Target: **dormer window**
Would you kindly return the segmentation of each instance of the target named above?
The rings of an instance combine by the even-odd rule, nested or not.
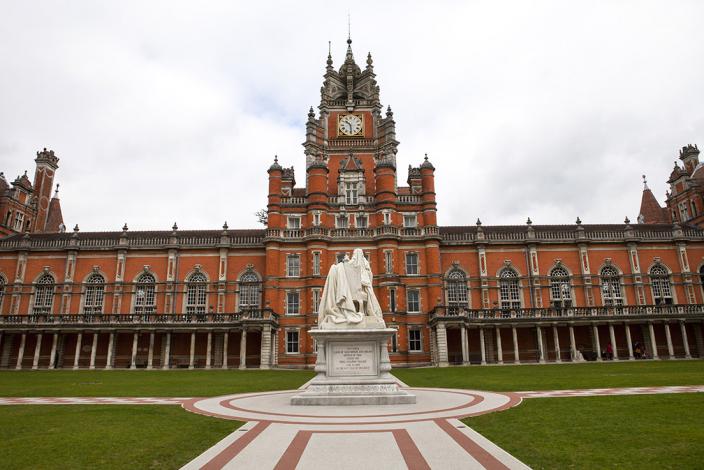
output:
[[[288,216],[287,223],[288,229],[296,229],[296,230],[301,228],[301,217],[299,216]]]
[[[416,214],[404,214],[403,220],[403,224],[405,228],[415,228],[417,225],[417,218]]]
[[[359,203],[358,192],[358,187],[356,182],[346,182],[345,185],[345,205],[356,205]]]

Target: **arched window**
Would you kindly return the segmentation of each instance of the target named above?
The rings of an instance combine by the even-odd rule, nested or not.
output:
[[[667,304],[671,304],[673,303],[671,286],[668,271],[661,265],[656,265],[651,268],[650,273],[651,285],[654,301],[656,305]]]
[[[95,273],[90,275],[86,282],[83,310],[83,314],[103,314],[103,305],[105,285],[105,280],[103,276],[97,273]]]
[[[606,266],[600,271],[601,281],[601,288],[603,304],[607,306],[618,306],[623,305],[623,300],[621,288],[621,279],[617,269],[612,266]]]
[[[150,314],[155,313],[155,277],[150,273],[144,272],[137,280],[135,293],[134,312],[136,314]]]
[[[565,268],[557,265],[550,273],[550,292],[552,305],[557,308],[570,307],[572,306],[572,291],[570,283],[569,274]]]
[[[46,315],[51,313],[53,302],[55,286],[55,281],[52,275],[47,273],[41,276],[37,281],[35,285],[34,298],[32,313],[36,315],[44,314]]]
[[[190,276],[187,282],[186,291],[186,314],[202,314],[206,313],[207,301],[207,279],[205,275],[199,271]]]
[[[258,277],[253,271],[246,271],[239,279],[239,310],[254,309],[258,309],[260,306],[260,282]]]
[[[520,293],[518,275],[516,271],[510,268],[506,268],[501,271],[499,276],[500,302],[501,308],[505,309],[516,308],[521,308]]]
[[[447,276],[446,280],[447,298],[449,310],[449,314],[456,314],[460,308],[468,306],[468,298],[466,278],[465,273],[458,269],[453,269]]]

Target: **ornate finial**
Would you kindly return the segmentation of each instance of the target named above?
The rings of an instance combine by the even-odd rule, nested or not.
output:
[[[373,66],[373,62],[372,57],[370,52],[368,52],[367,61],[366,63],[368,68],[372,68]]]
[[[26,171],[25,169],[24,174],[23,176],[27,177],[27,169]]]
[[[348,13],[348,36],[347,43],[350,44],[352,43],[351,36],[351,19],[349,11]]]
[[[314,119],[315,117],[315,113],[313,108],[312,105],[309,109],[308,116],[309,119]]]
[[[624,220],[624,224],[628,224],[627,225],[630,223],[630,219],[626,216]]]
[[[173,232],[174,231],[178,230],[178,227],[176,222],[175,221],[172,227]]]
[[[389,104],[387,107],[386,115],[388,119],[389,118],[393,117],[393,112]]]
[[[80,232],[78,231],[80,230],[78,224],[76,224],[73,229],[74,233]]]
[[[478,226],[481,226],[482,224],[481,220],[478,218],[476,222],[477,227]]]
[[[583,224],[582,223],[581,218],[580,220],[579,215],[576,220],[576,224],[579,225]]]
[[[225,221],[222,228],[224,229],[222,230],[226,230],[224,231],[228,230],[228,225],[226,221]]]
[[[428,161],[428,154],[426,153],[425,152],[424,161]]]
[[[274,163],[278,164],[278,156],[276,155],[275,154]]]
[[[60,185],[58,182],[56,185],[55,192],[53,196],[53,198],[57,198],[58,196],[59,189]]]
[[[331,54],[331,41],[328,41],[329,51],[328,49],[327,63],[326,61],[327,67],[328,69],[332,69],[333,62]]]
[[[128,226],[126,222],[125,222],[122,228],[123,233],[124,232],[128,231]]]
[[[532,221],[531,221],[530,217],[528,217],[526,223],[528,225],[532,225]]]

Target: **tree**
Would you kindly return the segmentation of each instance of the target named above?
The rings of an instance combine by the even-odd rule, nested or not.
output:
[[[255,212],[255,216],[257,217],[258,222],[264,225],[265,227],[268,223],[268,210],[266,209],[260,209],[259,211]]]

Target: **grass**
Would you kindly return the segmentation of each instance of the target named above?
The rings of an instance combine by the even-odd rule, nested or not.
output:
[[[2,458],[2,468],[6,470],[31,468],[36,469],[123,468],[178,468],[191,460],[240,426],[241,422],[220,420],[186,412],[179,407],[148,405],[131,406],[121,405],[52,405],[18,406],[0,406],[0,454]]]
[[[72,371],[54,370],[56,371],[0,371],[0,396],[9,397],[27,397],[48,396],[52,397],[73,396],[77,397],[90,396],[109,396],[196,397],[204,397],[249,392],[295,389],[313,377],[314,373],[310,371],[270,370],[266,371],[250,370],[132,371],[127,370],[95,371],[86,370]]]
[[[518,407],[502,412],[464,419],[464,422],[535,469],[564,469],[568,468],[591,469],[617,468],[660,469],[691,469],[704,467],[704,394],[684,394],[564,398],[527,399]]]
[[[444,368],[394,369],[392,373],[411,387],[432,387],[455,388],[495,391],[515,391],[621,387],[684,385],[704,385],[704,360],[691,361],[652,361],[563,364],[479,367],[475,366]]]

